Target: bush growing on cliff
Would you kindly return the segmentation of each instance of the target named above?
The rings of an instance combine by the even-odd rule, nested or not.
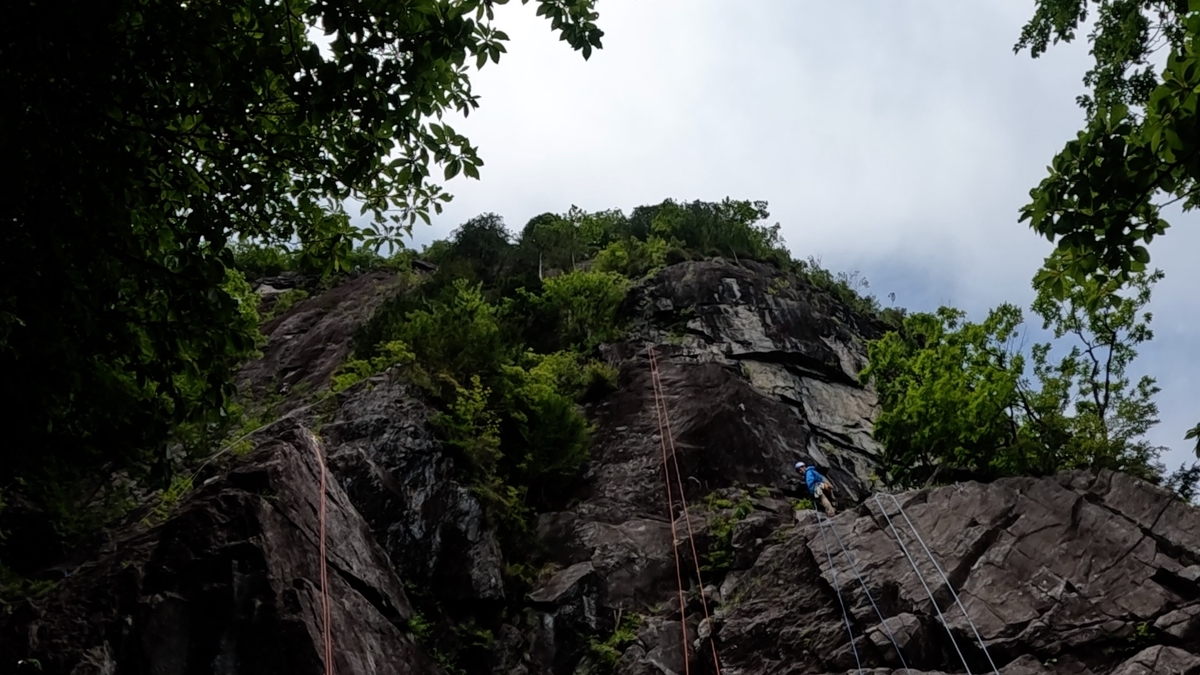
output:
[[[594,270],[617,272],[632,280],[651,274],[666,264],[670,245],[665,239],[652,235],[644,241],[631,237],[612,242],[597,253],[594,263]]]
[[[586,351],[604,342],[613,341],[619,337],[620,331],[617,321],[617,311],[627,292],[630,283],[625,277],[614,272],[574,272],[544,281],[541,298],[559,325],[559,338],[564,345]]]
[[[1041,289],[1032,307],[1058,340],[1069,339],[1075,342],[1060,360],[1051,360],[1052,343],[1034,345],[1030,351],[1036,385],[1025,376],[1026,357],[1016,344],[1023,315],[1017,307],[1005,304],[992,311],[982,323],[967,322],[962,311],[944,308],[933,314],[914,314],[905,318],[902,328],[868,344],[869,365],[860,377],[875,384],[882,408],[873,435],[884,445],[883,468],[887,484],[911,486],[966,476],[987,478],[1023,474],[1043,475],[1070,468],[1109,468],[1156,480],[1163,470],[1155,461],[1161,450],[1142,438],[1158,420],[1153,396],[1158,390],[1151,377],[1132,382],[1126,373],[1139,345],[1152,337],[1149,313],[1141,313],[1162,273],[1136,275],[1132,291],[1114,304],[1089,305],[1089,288],[1075,286],[1062,302]]]
[[[459,448],[475,475],[476,485],[492,507],[493,514],[516,536],[525,508],[551,498],[577,474],[586,459],[590,429],[575,401],[594,383],[584,379],[590,368],[576,351],[564,350],[543,356],[523,349],[521,324],[528,317],[486,300],[483,283],[457,279],[422,307],[399,313],[403,303],[386,309],[371,335],[383,340],[382,346],[400,344],[406,346],[405,360],[424,373],[434,399],[440,402],[444,412],[437,419],[452,447]],[[594,331],[611,330],[610,290],[619,286],[603,275],[597,283],[581,282],[584,288],[603,292],[581,294],[562,309],[583,340],[592,337]],[[350,361],[370,371],[385,367],[383,350],[372,357]],[[536,302],[557,308],[561,298],[536,296]],[[585,311],[598,305],[606,313],[598,319]],[[357,376],[356,371],[347,371],[347,377]],[[574,288],[568,280],[563,288]]]

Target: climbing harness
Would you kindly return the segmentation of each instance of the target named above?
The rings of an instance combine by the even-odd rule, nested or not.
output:
[[[989,662],[995,675],[999,675],[999,671],[991,657],[983,640],[948,578],[928,547],[915,526],[894,494],[888,494],[898,509],[898,513],[903,517],[917,540],[934,566],[940,577],[973,631],[976,639]]]
[[[671,512],[673,536],[675,534],[674,513],[671,503],[671,491],[667,464],[668,456],[675,469],[676,481],[692,554],[704,617],[711,629],[712,621],[707,602],[692,525],[685,495],[685,491],[666,405],[666,398],[663,390],[655,351],[652,344],[647,347],[656,402],[656,409],[659,413],[660,439],[664,454],[664,473],[667,484],[668,502]],[[710,634],[709,642],[712,653],[715,675],[721,675],[720,662],[714,638]],[[686,626],[678,552],[673,541],[677,565],[677,574],[680,578],[681,624]],[[686,627],[684,631],[684,643],[685,671],[688,669]]]
[[[873,597],[848,549],[840,538],[833,520],[825,517],[814,507],[819,525],[827,524],[845,557],[848,561],[866,596],[880,621],[880,624],[893,646],[904,670],[910,672],[909,668],[904,658],[898,643],[882,612]]]
[[[831,577],[835,594],[840,605],[850,644],[856,663],[858,674],[862,675],[862,667],[847,609],[841,595],[836,572],[825,531],[821,518],[820,513],[814,510],[817,521],[818,529],[821,535],[830,568]]]
[[[330,600],[327,569],[326,532],[327,493],[326,470],[319,443],[305,430],[308,442],[313,447],[316,457],[320,476],[319,509],[319,548],[322,614],[322,621],[325,675],[333,675],[334,670],[332,655]]]

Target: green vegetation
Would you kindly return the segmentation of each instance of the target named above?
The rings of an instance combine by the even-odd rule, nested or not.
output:
[[[613,672],[626,648],[637,640],[637,632],[641,627],[644,621],[643,617],[636,613],[631,612],[619,614],[612,634],[602,641],[592,638],[589,642],[589,650],[591,655],[595,660],[601,672]]]
[[[435,183],[459,174],[478,178],[481,161],[469,140],[441,121],[445,113],[475,109],[471,71],[500,60],[508,36],[493,24],[493,2],[481,0],[369,3],[128,0],[100,3],[68,1],[24,4],[7,17],[0,82],[7,93],[0,135],[7,167],[0,207],[0,369],[6,444],[0,456],[0,487],[52,521],[81,509],[113,471],[166,487],[176,467],[167,451],[171,428],[216,418],[234,393],[229,374],[255,351],[258,321],[248,315],[236,258],[324,273],[351,269],[356,242],[371,248],[397,243],[418,219],[425,220],[451,198]],[[593,0],[536,0],[537,11],[570,46],[587,58],[601,42]],[[0,558],[28,569],[46,562],[54,532],[29,533],[0,542]],[[352,227],[345,205],[356,202],[371,219],[369,227]],[[292,249],[259,256],[232,245],[236,241]],[[319,48],[308,35],[324,35],[328,44]]]
[[[1020,348],[1022,312],[1013,305],[1000,305],[981,323],[968,322],[961,311],[943,307],[935,313],[907,316],[901,329],[869,344],[869,364],[860,377],[874,382],[883,408],[873,434],[885,447],[881,477],[887,485],[914,486],[969,477],[988,478],[1011,475],[1043,475],[1070,468],[1111,468],[1154,480],[1161,479],[1162,467],[1155,462],[1160,450],[1142,437],[1157,421],[1158,409],[1152,398],[1158,390],[1150,376],[1132,382],[1127,372],[1139,345],[1152,338],[1149,314],[1142,311],[1161,272],[1133,275],[1131,292],[1118,296],[1116,302],[1096,305],[1088,301],[1094,289],[1086,285],[1072,288],[1063,302],[1055,298],[1048,287],[1041,287],[1032,308],[1059,343],[1035,344],[1030,350],[1034,382],[1026,374],[1026,356]],[[1067,352],[1057,361],[1050,357],[1056,348]]]
[[[793,512],[798,511],[805,511],[812,510],[814,507],[812,500],[806,498],[804,499],[795,499],[792,503]]]
[[[191,476],[181,475],[176,475],[169,486],[160,492],[157,498],[157,502],[149,514],[142,521],[144,525],[151,526],[164,522],[172,515],[181,498],[194,487]]]
[[[1162,195],[1181,202],[1188,209],[1195,207],[1197,168],[1191,160],[1200,141],[1196,133],[1200,61],[1196,49],[1200,23],[1197,3],[1173,0],[1038,0],[1033,19],[1025,26],[1016,50],[1029,49],[1032,56],[1040,56],[1053,42],[1072,42],[1079,25],[1094,11],[1097,24],[1088,36],[1095,62],[1083,78],[1090,92],[1077,100],[1087,113],[1086,128],[1055,157],[1048,177],[1031,193],[1032,201],[1021,212],[1037,232],[1057,242],[1057,251],[1037,281],[1064,298],[1069,278],[1078,283],[1094,278],[1097,291],[1111,291],[1135,274],[1145,270],[1150,257],[1145,245],[1169,227],[1153,198]],[[1167,68],[1159,76],[1151,62],[1157,49],[1167,48]]]
[[[732,542],[733,531],[736,524],[753,512],[754,506],[748,494],[739,489],[734,496],[737,501],[720,496],[716,493],[710,494],[706,503],[708,533],[711,539],[707,552],[703,556],[701,571],[718,575],[728,571],[734,562],[735,554]]]
[[[377,350],[377,355],[367,359],[350,359],[342,365],[334,376],[331,386],[331,391],[335,393],[341,391],[362,380],[375,374],[380,373],[394,366],[406,366],[412,364],[416,357],[406,344],[399,340],[395,340],[379,346]]]
[[[522,597],[543,565],[532,527],[537,513],[564,507],[589,456],[591,428],[579,404],[617,387],[617,370],[596,358],[598,345],[620,338],[619,309],[636,277],[652,273],[673,259],[688,260],[715,253],[740,261],[755,260],[784,266],[779,275],[818,279],[832,296],[845,298],[859,308],[876,307],[855,288],[815,263],[792,263],[778,238],[778,226],[764,226],[765,204],[727,200],[720,203],[672,202],[635,209],[629,217],[616,210],[588,213],[574,207],[567,213],[535,216],[515,237],[495,213],[478,216],[421,252],[420,259],[436,265],[436,270],[383,304],[355,336],[355,352],[334,377],[333,389],[340,390],[390,368],[420,386],[439,411],[433,420],[458,459],[500,538],[512,597]],[[431,640],[451,664],[470,671],[475,649],[433,600],[422,600],[424,615],[442,617]],[[711,572],[726,568],[732,560],[730,541],[733,524],[750,510],[745,498],[717,522],[718,542],[705,561]],[[453,619],[489,625],[486,615]]]
[[[1087,114],[1085,128],[1054,157],[1049,174],[1033,191],[1020,216],[1037,232],[1057,244],[1034,283],[1064,300],[1079,285],[1090,289],[1088,303],[1119,302],[1117,293],[1146,270],[1151,257],[1147,245],[1169,228],[1162,209],[1176,203],[1188,212],[1200,204],[1200,163],[1194,161],[1200,149],[1200,4],[1194,0],[1037,0],[1034,16],[1025,27],[1015,50],[1027,49],[1037,58],[1053,43],[1074,41],[1079,26],[1092,14],[1096,22],[1088,37],[1095,64],[1083,76],[1089,93],[1077,99]],[[1196,441],[1196,454],[1200,458],[1200,423],[1185,436]],[[1160,50],[1165,50],[1166,68],[1159,72],[1152,62]]]
[[[307,298],[309,294],[306,290],[297,288],[298,289],[290,289],[280,294],[276,299],[269,314],[263,318],[270,319],[282,315],[292,308],[299,301]]]

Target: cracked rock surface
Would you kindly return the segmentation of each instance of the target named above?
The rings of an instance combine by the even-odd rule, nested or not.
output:
[[[624,341],[602,346],[599,354],[620,371],[618,390],[586,405],[595,430],[591,461],[571,500],[530,522],[544,549],[520,563],[538,567],[533,587],[515,589],[505,581],[506,554],[458,456],[442,444],[417,389],[390,372],[314,401],[350,348],[349,339],[395,282],[386,275],[362,275],[298,304],[268,323],[265,357],[242,370],[247,386],[280,396],[283,419],[252,436],[257,450],[206,477],[162,522],[128,524],[51,592],[0,612],[0,673],[88,674],[323,673],[318,583],[316,447],[327,457],[330,578],[337,673],[440,673],[439,656],[416,628],[431,624],[472,637],[477,671],[523,675],[715,675],[713,645],[725,675],[941,675],[997,672],[1003,675],[1200,675],[1200,513],[1160,489],[1121,474],[1080,472],[875,496],[870,480],[880,450],[868,434],[878,407],[872,389],[857,382],[867,342],[885,329],[830,296],[763,264],[706,261],[674,264],[634,287],[622,308],[630,327]],[[661,443],[646,345],[654,345],[689,511],[667,509]],[[838,486],[839,515],[827,522],[814,511],[794,512],[796,459],[818,463]]]
[[[890,629],[909,667],[960,672],[988,672],[993,662],[1007,673],[1200,673],[1200,642],[1196,638],[1200,591],[1195,582],[1195,565],[1200,559],[1200,517],[1165,491],[1122,474],[1078,472],[1045,479],[1013,478],[986,485],[972,483],[869,500],[819,526],[815,517],[796,526],[783,542],[767,549],[739,582],[743,601],[725,606],[718,636],[731,673],[834,673],[854,666],[853,652],[836,597],[845,602],[860,659],[873,665],[901,665],[885,629]],[[928,546],[962,603],[961,610],[925,551]],[[855,567],[888,624],[885,628],[858,579]],[[976,643],[975,629],[988,647],[986,655]],[[897,534],[912,558],[913,564],[897,541]],[[949,632],[940,624],[939,611],[945,618]]]
[[[89,675],[136,673],[247,673],[315,675],[325,672],[320,593],[317,451],[322,445],[308,430],[298,426],[288,430],[184,498],[170,518],[154,526],[134,525],[119,534],[93,562],[85,564],[45,597],[25,604],[0,622],[0,672],[35,672]],[[346,675],[440,673],[441,669],[414,644],[405,626],[412,613],[402,585],[364,521],[335,481],[327,482],[328,581],[335,672]]]

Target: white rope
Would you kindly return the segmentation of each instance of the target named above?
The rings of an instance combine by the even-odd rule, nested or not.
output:
[[[879,619],[882,626],[893,646],[904,670],[910,672],[897,641],[886,620],[868,588],[853,558],[841,539],[832,520],[825,518],[833,535],[862,587],[865,594]],[[818,520],[820,521],[822,515],[817,511]]]
[[[900,515],[902,515],[934,566],[971,628],[978,642],[989,662],[995,675],[999,675],[999,671],[987,650],[986,646],[975,625],[971,619],[946,575],[910,519],[907,515],[903,507],[894,495],[889,494],[893,502],[897,505]]]
[[[850,643],[856,661],[858,674],[862,675],[862,667],[860,659],[854,639],[853,631],[848,617],[848,613],[840,593],[836,570],[834,566],[827,539],[824,529],[820,520],[820,514],[814,511],[817,518],[818,530],[820,531],[828,561],[830,566],[831,576],[835,593],[842,611],[844,620]]]
[[[960,658],[968,675],[972,674],[965,658],[932,592],[911,555],[902,540],[890,517],[876,493],[875,500],[894,535],[898,544],[912,567],[918,579],[924,588],[942,624],[946,630],[954,647]]]

